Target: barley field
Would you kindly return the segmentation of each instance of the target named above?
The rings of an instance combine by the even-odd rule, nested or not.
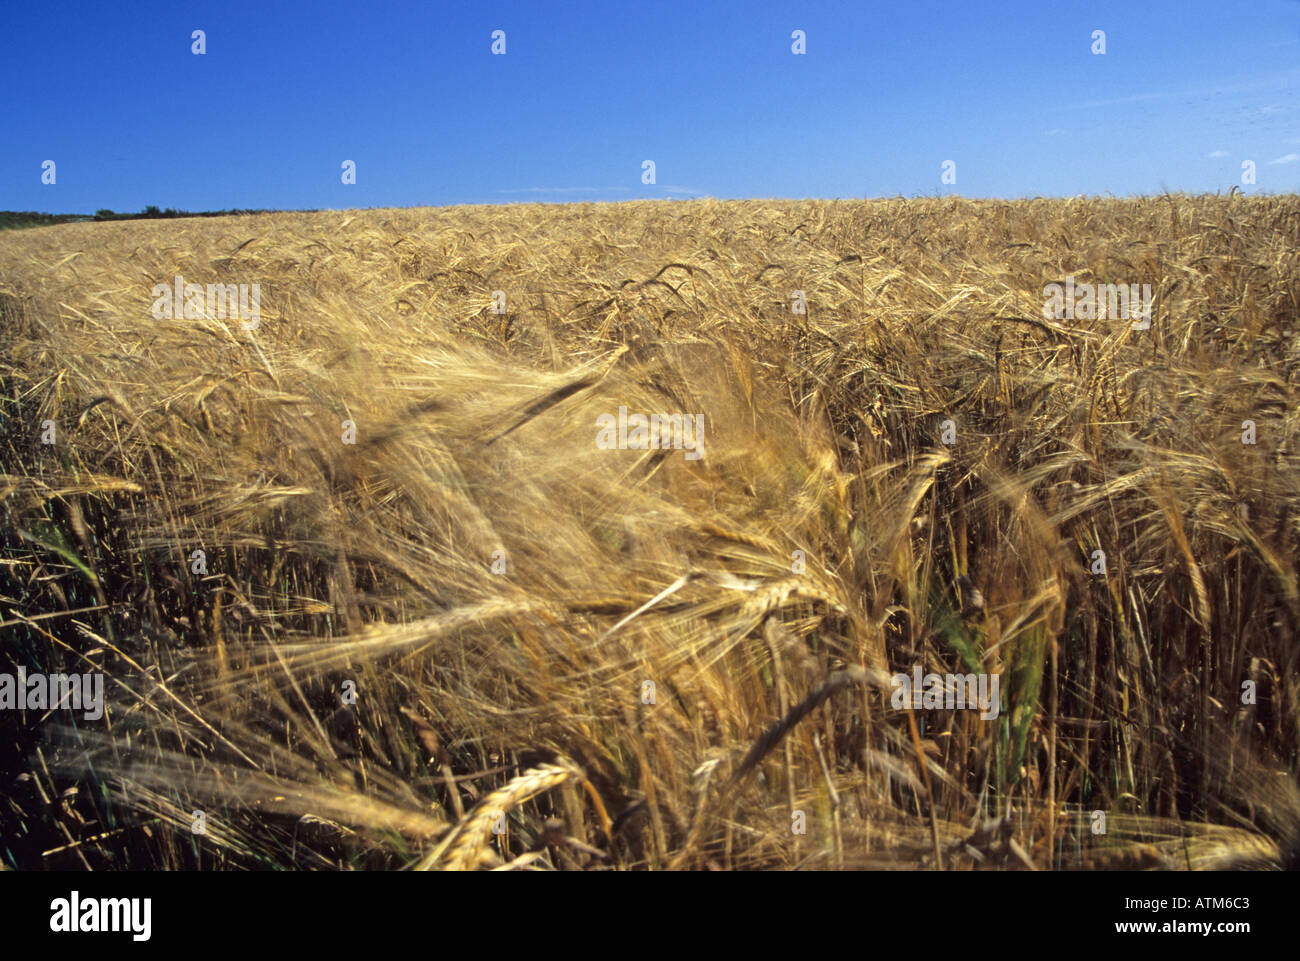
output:
[[[0,863],[9,868],[665,870],[1281,868],[1300,866],[1300,345],[1300,197],[1167,195],[1136,199],[643,202],[352,211],[64,225],[0,233],[0,673],[103,674],[103,717],[41,704],[0,712]],[[898,704],[898,674],[996,677],[992,709]],[[1045,314],[1046,286],[1151,285],[1150,323],[1135,323],[1105,307]],[[177,284],[258,285],[256,321],[211,307],[159,317],[157,288]],[[623,427],[656,414],[651,435]]]

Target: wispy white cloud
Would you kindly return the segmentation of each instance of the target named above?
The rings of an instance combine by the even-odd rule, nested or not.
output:
[[[1254,118],[1270,117],[1282,113],[1292,112],[1297,108],[1293,106],[1275,104],[1270,104],[1246,108],[1242,114],[1247,117]]]
[[[1229,156],[1229,152],[1219,149],[1206,154],[1206,157],[1211,158],[1221,158]]]
[[[1185,91],[1181,92],[1150,92],[1109,99],[1085,101],[1077,104],[1068,105],[1067,109],[1083,109],[1113,106],[1187,96],[1192,95],[1195,91]]]
[[[554,187],[532,187],[508,189],[500,189],[493,192],[499,195],[594,195],[616,193],[628,193],[631,188],[624,186],[556,186]],[[704,196],[706,192],[692,188],[674,185],[663,185],[659,188],[665,193],[677,195]]]
[[[534,187],[498,190],[494,193],[501,194],[567,194],[590,193],[625,192],[629,189],[625,187],[568,186],[564,187]]]
[[[1300,162],[1300,153],[1289,153],[1268,162],[1269,165],[1282,165]]]
[[[1300,71],[1294,67],[1257,80],[1211,87],[1189,88],[1180,90],[1154,91],[1107,99],[1089,101],[1068,105],[1066,109],[1086,109],[1152,101],[1211,97],[1216,95],[1249,93],[1270,89],[1292,90]]]

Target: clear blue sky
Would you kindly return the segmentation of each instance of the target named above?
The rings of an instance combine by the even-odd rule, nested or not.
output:
[[[1017,196],[1226,190],[1241,180],[1243,159],[1256,162],[1257,192],[1300,190],[1300,3],[1295,0],[1056,0],[838,2],[527,3],[351,2],[173,2],[9,3],[0,8],[0,208],[60,212],[143,208],[331,208],[674,197],[846,197],[942,194]],[[491,55],[491,33],[506,31],[506,55]],[[357,163],[357,184],[340,183],[344,160]],[[206,54],[190,53],[194,29],[206,31]],[[807,54],[790,52],[795,29],[806,31]],[[42,162],[53,159],[58,183],[41,184]],[[1093,30],[1106,32],[1106,54],[1091,53]],[[645,159],[656,162],[656,184],[640,182]],[[956,184],[940,183],[945,160],[956,162]]]

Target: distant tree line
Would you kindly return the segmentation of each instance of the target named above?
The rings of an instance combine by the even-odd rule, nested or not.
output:
[[[165,219],[191,217],[208,217],[264,213],[269,211],[258,209],[238,209],[234,208],[225,210],[193,212],[168,208],[160,210],[156,205],[149,205],[137,213],[119,213],[109,209],[96,210],[93,221],[151,219]]]
[[[74,215],[70,214],[58,215],[38,212],[0,211],[0,229],[10,229],[26,227],[45,226],[68,222],[91,221],[93,217],[86,215]]]
[[[136,213],[115,212],[109,209],[99,209],[93,216],[81,214],[55,214],[27,211],[0,211],[0,229],[8,229],[54,225],[61,223],[122,220],[161,219],[242,215],[270,212],[262,209],[235,209],[193,212],[171,208],[161,209],[153,204]]]

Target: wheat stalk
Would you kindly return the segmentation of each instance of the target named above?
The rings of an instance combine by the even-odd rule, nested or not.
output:
[[[444,839],[442,843],[417,865],[417,870],[428,870],[435,865],[450,844],[451,850],[442,869],[453,871],[474,870],[485,859],[493,823],[518,804],[556,787],[574,777],[581,778],[581,773],[575,768],[565,764],[545,764],[527,770],[484,798]]]

